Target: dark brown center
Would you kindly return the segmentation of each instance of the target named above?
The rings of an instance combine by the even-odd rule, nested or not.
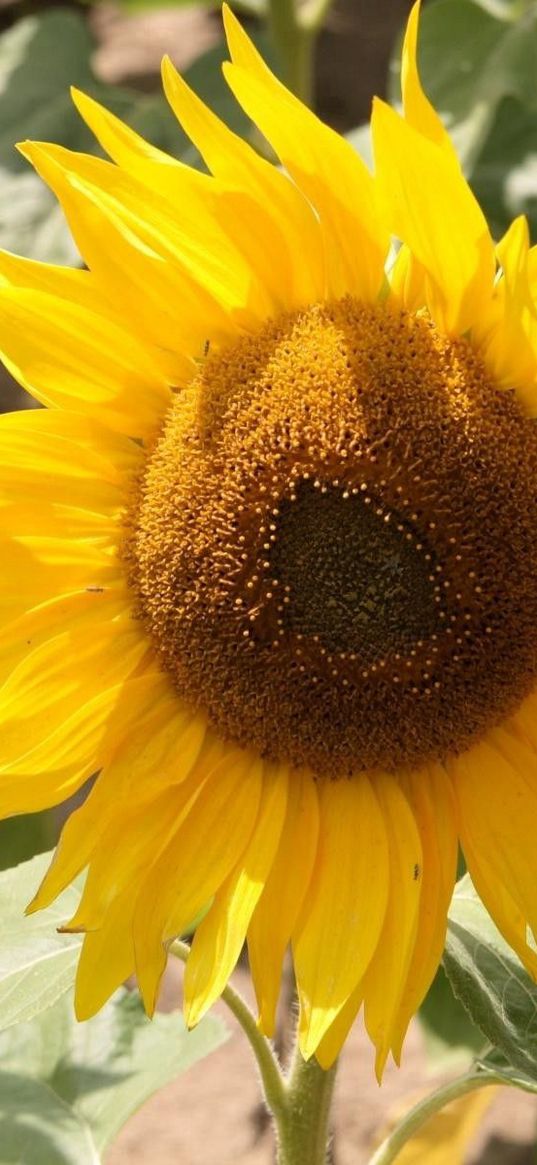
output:
[[[386,508],[380,500],[360,491],[355,495],[339,487],[314,485],[308,480],[299,485],[294,502],[286,500],[282,503],[277,524],[277,538],[270,556],[271,568],[291,598],[283,612],[283,627],[287,633],[317,640],[328,652],[356,652],[367,663],[377,663],[390,653],[411,648],[416,640],[428,637],[441,628],[434,589],[433,557],[412,524]]]

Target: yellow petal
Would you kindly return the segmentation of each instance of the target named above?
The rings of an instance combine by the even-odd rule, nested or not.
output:
[[[117,988],[127,979],[134,969],[134,955],[132,931],[134,888],[130,886],[111,903],[104,925],[98,930],[85,935],[78,965],[75,987],[75,1011],[78,1021],[86,1020],[96,1014]]]
[[[389,876],[388,845],[383,817],[369,780],[364,773],[350,779],[323,783],[320,789],[320,825],[318,850],[313,875],[293,941],[294,959],[301,1006],[300,1047],[305,1058],[309,1058],[364,974],[378,943],[387,907]]]
[[[453,145],[437,113],[423,91],[417,65],[417,45],[421,0],[416,0],[409,15],[403,45],[401,69],[401,79],[404,115],[409,124],[430,140],[456,157]]]
[[[537,812],[537,757],[509,734],[498,731],[489,735],[488,739],[450,763],[459,812],[461,839],[470,874],[484,904],[500,930],[531,973],[537,977],[537,957],[527,941],[527,927],[537,934],[537,886],[534,829],[534,823]]]
[[[273,147],[286,169],[318,213],[324,238],[327,269],[327,295],[336,296],[352,293],[368,301],[376,299],[383,281],[384,262],[388,247],[388,235],[379,218],[373,180],[366,166],[349,143],[325,125],[278,81],[268,68],[228,7],[224,5],[224,22],[233,65],[224,65],[225,77],[237,99]]]
[[[117,322],[119,318],[98,288],[89,271],[57,266],[17,256],[0,250],[0,290],[5,287],[18,287],[22,289],[40,291],[64,299],[92,312],[102,313],[104,305],[106,313],[114,315]]]
[[[261,1027],[266,1036],[273,1036],[277,1003],[279,995],[284,954],[290,941],[310,880],[316,853],[319,822],[319,808],[316,782],[308,771],[296,771],[290,777],[287,812],[278,850],[264,890],[253,914],[248,934],[248,945],[250,965],[258,1002]]]
[[[73,506],[49,500],[45,497],[29,508],[26,498],[12,505],[0,498],[0,528],[3,536],[8,535],[14,537],[38,534],[41,529],[46,528],[50,537],[63,537],[67,539],[82,539],[104,549],[113,547],[117,541],[117,531],[118,523],[121,519],[121,509],[109,507],[109,512],[105,514],[82,507]]]
[[[258,196],[270,189],[272,165],[257,154],[251,146],[235,133],[199,98],[178,73],[169,57],[165,56],[162,63],[162,77],[165,94],[172,109],[185,132],[199,151],[211,172],[219,178],[236,183],[238,187],[250,190]],[[273,185],[284,190],[281,174]]]
[[[102,771],[82,806],[70,815],[64,827],[51,865],[31,905],[31,910],[40,909],[50,904],[87,864],[100,845],[105,834],[121,833],[124,827],[124,814],[129,815],[133,802],[138,807],[162,793],[166,788],[181,783],[191,771],[202,747],[205,733],[205,718],[181,707],[175,692],[171,690],[166,676],[154,682],[146,708],[126,739],[121,739],[113,755]]]
[[[528,223],[524,216],[519,216],[511,225],[497,246],[496,251],[501,267],[501,273],[496,285],[493,302],[474,328],[472,339],[478,348],[498,387],[517,390],[517,395],[531,415],[537,415],[537,391],[535,385],[537,366],[537,315],[530,287],[530,256]]]
[[[66,630],[36,647],[27,644],[24,656],[6,679],[0,690],[0,766],[7,766],[22,758],[63,724],[75,711],[105,687],[109,688],[132,673],[148,651],[145,635],[133,624],[127,609],[127,616],[110,623]]]
[[[0,289],[0,352],[5,363],[16,379],[37,399],[46,404],[90,415],[112,428],[136,437],[152,433],[160,422],[170,399],[167,385],[141,345],[104,315],[98,315],[73,303],[42,292],[16,288]]]
[[[316,302],[325,296],[325,266],[322,237],[317,219],[309,203],[285,174],[261,157],[241,138],[230,130],[196,95],[178,74],[169,58],[164,58],[162,69],[164,89],[171,106],[184,130],[199,150],[209,169],[220,180],[245,192],[274,220],[272,230],[282,237],[276,245],[277,250],[286,252],[290,267],[290,303],[301,304]]]
[[[168,945],[209,902],[225,881],[241,856],[251,837],[258,810],[262,784],[261,765],[247,754],[229,749],[200,785],[200,793],[187,816],[178,825],[167,845],[150,869],[137,902],[134,925],[137,975],[148,1014],[153,1012],[160,982],[166,963]]]
[[[120,167],[129,170],[131,163],[141,160],[148,160],[166,164],[173,164],[173,160],[169,155],[153,146],[116,116],[95,100],[75,87],[71,87],[71,95],[74,105],[105,151]]]
[[[0,540],[0,553],[3,569],[0,575],[0,612],[4,620],[16,618],[27,610],[47,601],[75,591],[85,590],[89,593],[117,586],[122,580],[122,572],[115,554],[106,552],[103,548],[88,541],[74,542],[70,539],[35,535],[21,535],[20,537]]]
[[[519,215],[510,225],[496,247],[496,251],[507,284],[512,292],[517,291],[520,306],[532,307],[528,271],[529,241],[529,230],[527,220],[524,215]]]
[[[372,124],[377,181],[388,227],[409,249],[428,274],[428,305],[435,322],[449,333],[462,333],[469,329],[492,296],[495,269],[494,248],[485,218],[458,165],[444,149],[420,134],[384,102],[374,101]]]
[[[76,632],[89,626],[106,625],[124,611],[128,600],[125,589],[119,587],[103,590],[78,591],[51,600],[24,612],[20,617],[3,624],[0,645],[0,684],[4,682],[17,663],[28,654],[29,648],[33,650],[68,628]]]
[[[188,814],[200,792],[199,782],[187,777],[184,781],[152,798],[139,801],[133,798],[131,804],[124,804],[121,820],[113,820],[103,829],[99,844],[92,856],[79,907],[66,928],[73,931],[98,929],[105,924],[107,914],[116,896],[146,873],[151,860],[158,857],[179,824]],[[117,845],[118,829],[121,829],[121,844]]]
[[[327,1031],[316,1052],[317,1057],[322,1067],[328,1070],[339,1054],[363,1000],[367,1030],[377,1050],[376,1071],[379,1083],[399,1020],[403,995],[409,979],[411,966],[418,952],[418,937],[423,905],[424,854],[414,810],[394,779],[384,774],[375,774],[375,784],[386,824],[390,855],[390,882],[388,902],[383,928],[376,951],[363,977]],[[427,956],[420,944],[419,959],[427,963]]]
[[[205,338],[214,326],[214,314],[221,321],[217,308],[211,311],[210,301],[178,264],[168,261],[146,240],[151,236],[158,242],[147,223],[116,199],[100,190],[93,184],[71,175],[65,165],[58,162],[60,148],[26,143],[24,153],[60,200],[72,233],[101,291],[114,306],[119,302],[134,328],[153,347],[152,354],[158,353],[170,383],[181,384],[193,375],[192,357],[198,354]],[[205,311],[206,327],[202,327],[200,314]]]
[[[32,749],[0,772],[0,817],[21,813],[31,813],[61,802],[71,795],[108,760],[120,740],[132,730],[154,692],[155,675],[147,673],[135,678],[130,678],[102,691],[95,697],[79,707],[63,724]]]
[[[341,1052],[350,1031],[357,1017],[363,1002],[362,982],[360,981],[332,1022],[317,1047],[315,1055],[321,1067],[326,1071],[332,1067]]]
[[[376,1063],[377,1078],[380,1082],[386,1061],[393,1039],[393,1030],[415,946],[421,895],[423,858],[422,845],[412,810],[393,777],[378,773],[375,778],[375,788],[380,801],[387,830],[390,860],[390,881],[387,909],[377,949],[367,969],[362,983],[365,1021],[368,1033],[377,1050]]]
[[[26,409],[0,416],[0,502],[26,505],[29,513],[39,513],[40,504],[67,504],[86,509],[93,514],[114,515],[130,496],[133,478],[140,472],[144,456],[141,445],[81,414],[49,409]]]
[[[418,829],[423,853],[420,875],[421,889],[418,924],[412,957],[394,1022],[391,1042],[394,1059],[399,1063],[403,1041],[409,1022],[420,1006],[435,976],[444,948],[448,909],[455,883],[458,852],[458,834],[454,799],[451,783],[441,766],[430,765],[426,769],[406,774],[401,779],[402,787],[411,806]]]
[[[263,287],[255,282],[251,271],[205,201],[203,176],[185,168],[176,170],[180,184],[181,215],[163,199],[155,187],[151,188],[106,161],[48,144],[27,143],[22,150],[57,195],[67,216],[72,233],[88,265],[104,290],[110,283],[110,257],[103,236],[100,241],[92,229],[91,219],[101,218],[105,235],[118,230],[129,240],[132,257],[157,284],[166,282],[175,294],[172,302],[179,302],[189,327],[196,328],[200,338],[229,328],[233,319],[238,326],[253,327],[263,319],[271,308]],[[182,340],[180,351],[193,354],[190,335],[178,335],[176,326],[168,335],[168,342]],[[128,290],[130,271],[122,268],[123,281]],[[171,314],[169,300],[161,305],[167,316]],[[205,331],[199,318],[205,316]]]
[[[314,287],[305,279],[312,261],[313,234],[318,232],[311,210],[292,187],[290,196],[303,203],[293,222],[279,223],[271,193],[275,171],[265,163],[267,179],[261,192],[241,188],[240,173],[232,173],[234,189],[182,164],[159,151],[155,151],[99,104],[82,94],[75,94],[75,102],[102,145],[118,163],[149,190],[168,202],[174,225],[172,233],[176,233],[176,208],[188,206],[190,213],[190,233],[202,239],[210,254],[214,254],[215,246],[210,242],[216,226],[233,244],[259,285],[258,296],[265,295],[260,309],[267,314],[292,309],[319,297],[323,289]],[[172,91],[181,84],[170,62],[163,64],[163,75],[169,75]],[[278,173],[275,185],[291,186],[288,180]],[[293,226],[302,228],[298,234]],[[202,277],[207,265],[204,261]]]
[[[413,313],[426,306],[427,296],[427,280],[425,271],[407,246],[403,244],[400,248],[388,276],[391,292],[397,298],[401,307]]]
[[[209,912],[197,929],[185,973],[185,1007],[187,1024],[193,1027],[221,993],[238,959],[254,909],[266,883],[277,849],[285,815],[289,775],[286,767],[265,764],[260,809],[250,840],[240,860],[219,891]]]

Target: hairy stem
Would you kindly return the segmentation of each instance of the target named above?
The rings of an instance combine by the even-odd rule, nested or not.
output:
[[[228,983],[221,997],[241,1026],[250,1044],[260,1072],[266,1103],[274,1118],[278,1148],[278,1165],[326,1165],[328,1148],[330,1111],[336,1068],[324,1071],[314,1059],[305,1062],[297,1047],[289,1075],[285,1078],[269,1042],[260,1032],[254,1017],[246,1003]],[[177,940],[171,944],[170,952],[186,964],[191,950],[187,943]]]
[[[278,1063],[269,1043],[259,1030],[254,1016],[241,996],[228,984],[222,993],[222,998],[241,1026],[250,1044],[260,1072],[266,1102],[277,1122],[285,1115],[287,1103],[286,1088]],[[176,939],[170,947],[170,952],[186,964],[190,950],[188,944]]]
[[[305,1062],[297,1047],[287,1085],[287,1104],[283,1119],[278,1120],[278,1165],[326,1165],[330,1130],[330,1112],[336,1073],[336,1064],[328,1071],[323,1070],[314,1058]]]

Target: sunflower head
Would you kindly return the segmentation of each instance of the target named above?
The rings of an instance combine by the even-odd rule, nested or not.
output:
[[[443,337],[425,313],[416,315],[384,305],[365,305],[350,296],[285,315],[209,358],[176,400],[148,461],[129,520],[127,557],[142,619],[182,699],[204,709],[222,737],[292,766],[308,765],[318,779],[347,776],[378,766],[392,770],[458,754],[519,705],[535,682],[537,661],[537,515],[533,496],[537,467],[537,431],[510,394],[495,389],[468,341]]]
[[[410,16],[403,57],[403,115],[378,102],[372,116],[376,173],[276,80],[228,11],[229,87],[283,163],[277,170],[220,122],[165,62],[163,73],[168,100],[210,171],[198,174],[156,150],[86,96],[74,100],[113,162],[34,142],[22,148],[59,197],[88,270],[70,271],[0,255],[0,319],[4,362],[46,408],[1,418],[2,547],[4,556],[0,806],[5,814],[35,810],[65,798],[99,770],[92,792],[67,821],[56,858],[32,906],[44,906],[82,869],[89,867],[82,900],[70,927],[86,931],[77,984],[77,1013],[89,1016],[135,968],[147,1009],[153,1010],[170,942],[211,901],[194,939],[185,978],[186,1015],[193,1024],[220,994],[247,937],[263,1031],[272,1033],[283,954],[291,943],[300,1002],[300,1050],[330,1065],[362,1003],[381,1072],[390,1049],[398,1059],[406,1026],[432,980],[441,954],[460,838],[478,891],[531,971],[537,967],[527,928],[537,931],[534,844],[529,825],[537,808],[535,693],[537,678],[537,392],[536,260],[522,219],[495,246],[446,133],[421,88],[416,66],[417,5]]]

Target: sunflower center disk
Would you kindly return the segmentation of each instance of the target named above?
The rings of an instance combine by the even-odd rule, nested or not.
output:
[[[283,626],[285,631],[319,643],[321,651],[336,653],[357,652],[363,661],[380,662],[389,652],[412,648],[414,641],[439,629],[438,613],[431,584],[431,554],[426,562],[417,534],[409,523],[402,522],[380,503],[360,491],[357,496],[339,488],[303,482],[298,486],[295,501],[283,501],[277,525],[277,538],[270,557],[273,570],[291,599],[283,608]]]
[[[229,740],[333,778],[380,765],[388,769],[442,759],[469,746],[518,706],[537,679],[537,427],[523,415],[512,394],[494,389],[468,343],[443,338],[427,319],[345,300],[281,318],[205,362],[194,382],[178,395],[148,462],[129,521],[124,551],[139,613],[182,699],[205,710],[218,732]]]

